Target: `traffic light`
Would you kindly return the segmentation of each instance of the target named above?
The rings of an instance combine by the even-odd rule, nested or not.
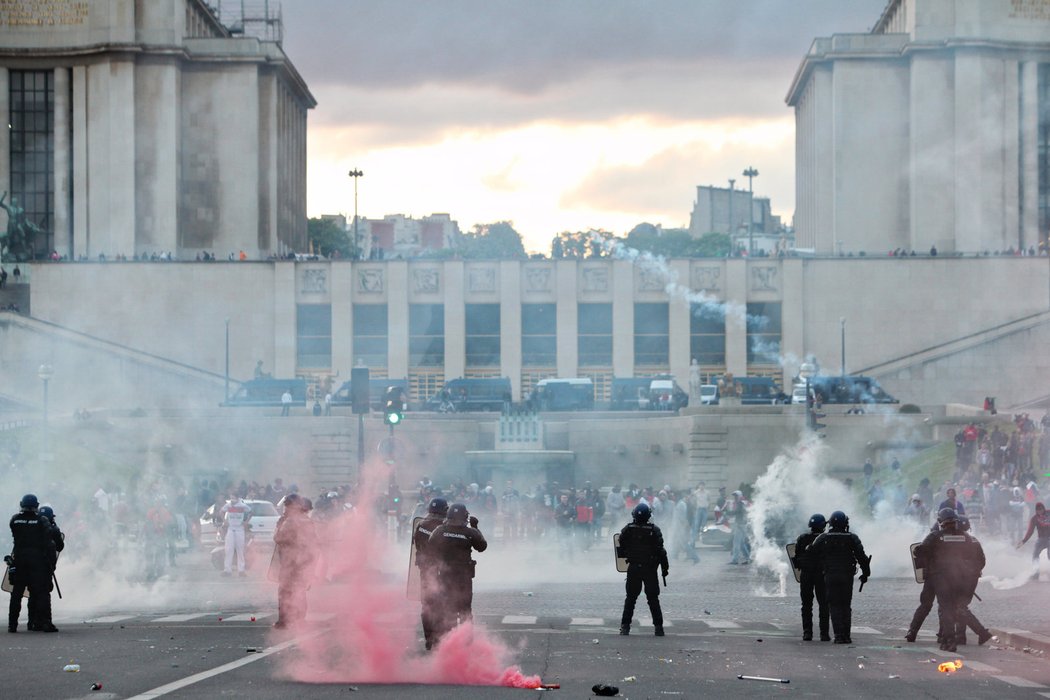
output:
[[[391,386],[387,388],[384,401],[384,423],[391,426],[399,424],[403,419],[403,415],[405,408],[402,390],[398,387]]]

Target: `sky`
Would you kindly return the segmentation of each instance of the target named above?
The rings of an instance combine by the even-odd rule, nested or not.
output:
[[[603,229],[622,236],[641,221],[671,227],[687,227],[698,185],[747,188],[746,167],[755,167],[754,194],[770,198],[773,211],[790,224],[794,206],[794,116],[784,99],[801,60],[816,37],[869,31],[887,4],[880,0],[283,0],[284,48],[319,103],[308,115],[308,216],[354,212],[354,168],[364,173],[357,181],[358,215],[372,219],[398,213],[417,218],[447,212],[467,232],[475,225],[511,220],[530,252],[549,252],[551,239],[560,232]]]

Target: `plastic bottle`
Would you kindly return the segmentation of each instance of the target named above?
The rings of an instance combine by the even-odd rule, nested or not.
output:
[[[69,663],[63,667],[63,671],[68,672],[80,672],[80,664]]]

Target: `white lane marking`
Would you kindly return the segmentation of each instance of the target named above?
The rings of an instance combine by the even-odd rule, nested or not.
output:
[[[90,619],[82,621],[85,623],[96,623],[101,624],[114,623],[135,618],[135,615],[110,615]]]
[[[999,668],[980,662],[967,659],[964,663],[964,666],[977,671],[996,674],[1002,673]]]
[[[221,618],[223,622],[247,622],[260,620],[272,616],[273,613],[243,613]]]
[[[640,627],[649,627],[653,626],[652,618],[639,618],[638,621]],[[670,621],[665,619],[663,625],[665,627],[672,627],[673,625]]]
[[[502,624],[513,625],[528,625],[535,624],[538,618],[535,616],[516,616],[511,615],[502,617]]]
[[[1037,694],[1043,697],[1050,698],[1050,692],[1042,692]]]
[[[798,629],[801,627],[797,624],[783,623],[772,622],[774,623],[769,623],[777,629],[783,631],[793,631]]]
[[[604,624],[604,618],[579,618],[573,617],[570,622],[570,626],[574,625],[587,626],[600,626]]]
[[[1017,687],[1030,688],[1045,688],[1048,686],[1016,676],[996,675],[992,675],[991,677]]]
[[[704,619],[703,622],[711,628],[720,629],[739,629],[740,625],[732,621],[716,619]]]
[[[873,634],[880,635],[884,633],[876,629],[870,627],[862,626],[851,626],[851,632],[866,634]]]
[[[153,623],[172,622],[183,622],[203,617],[212,616],[218,617],[218,613],[194,613],[190,614],[179,614],[166,616],[158,618],[152,620]]]
[[[127,699],[128,700],[150,700],[170,693],[262,659],[279,652],[308,637],[304,637],[286,641],[275,646],[270,647],[259,653],[252,653],[245,657],[206,671],[201,672],[145,692]],[[316,636],[318,632],[308,636]]]

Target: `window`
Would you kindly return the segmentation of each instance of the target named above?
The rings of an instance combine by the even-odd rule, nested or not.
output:
[[[636,366],[666,366],[669,361],[669,303],[635,303],[634,308],[634,349]]]
[[[444,307],[440,304],[411,304],[409,308],[409,363],[411,367],[444,367]]]
[[[764,303],[748,303],[746,324],[747,338],[747,364],[752,365],[780,365],[781,327],[781,304],[777,302],[766,302]]]
[[[15,251],[15,255],[46,255],[51,249],[50,235],[53,231],[54,93],[54,80],[52,71],[25,71],[13,70],[9,72],[10,195],[4,204],[23,208],[26,223],[36,225],[44,234],[37,237],[25,251]]]
[[[360,362],[370,368],[387,368],[388,338],[388,313],[386,305],[370,304],[353,304],[353,351],[355,363]]]
[[[546,304],[522,304],[521,308],[522,338],[522,366],[543,367],[556,367],[556,304],[550,303]]]
[[[465,367],[498,367],[500,363],[500,304],[465,304]]]
[[[608,367],[612,365],[612,305],[608,303],[579,303],[578,308],[578,362],[581,367]]]
[[[314,305],[298,304],[297,309],[297,366],[301,368],[320,369],[327,369],[331,367],[331,305]]]
[[[725,310],[721,304],[713,303],[708,304],[698,303],[690,303],[690,358],[696,360],[700,366],[709,366],[714,365],[721,366],[725,365]]]

